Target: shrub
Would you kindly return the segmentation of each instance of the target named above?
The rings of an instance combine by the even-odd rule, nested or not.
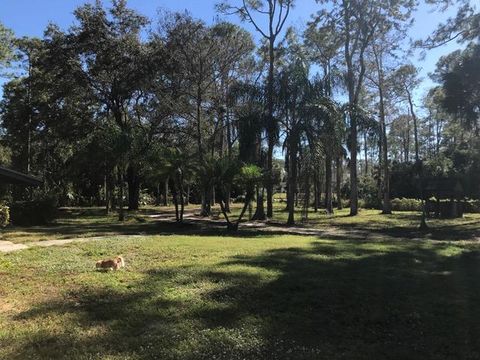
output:
[[[381,209],[381,202],[378,196],[378,185],[376,179],[373,177],[362,176],[359,180],[358,187],[359,204],[359,208],[376,209]]]
[[[358,199],[358,208],[366,208],[366,201],[363,199]],[[350,207],[350,202],[349,205]]]
[[[286,202],[287,196],[287,194],[282,192],[278,192],[273,195],[273,201],[281,203]]]
[[[421,202],[422,201],[418,199],[396,198],[391,200],[392,208],[393,211],[421,211],[422,207]]]
[[[52,222],[57,217],[57,206],[58,202],[56,198],[52,196],[45,196],[45,197],[27,201],[22,201],[14,202],[10,207],[10,212],[11,220],[14,225],[24,225],[28,226],[35,225],[44,225]]]
[[[372,205],[368,203],[363,199],[358,199],[358,209],[373,209],[377,208],[374,206],[370,206]],[[351,202],[349,198],[343,199],[342,197],[342,207],[345,209],[350,207]],[[337,206],[338,203],[337,202],[333,202],[334,206]]]
[[[464,203],[464,212],[467,213],[480,213],[480,200],[466,200]]]
[[[145,191],[142,191],[140,194],[139,201],[141,205],[155,205],[156,201],[155,197]]]
[[[2,227],[2,228],[8,225],[10,220],[10,211],[8,206],[4,204],[1,204],[0,207],[0,227]]]
[[[237,196],[237,197],[233,199],[233,203],[244,203],[245,201],[245,197],[244,195],[241,195]]]

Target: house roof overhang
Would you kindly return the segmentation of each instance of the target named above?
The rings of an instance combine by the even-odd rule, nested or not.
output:
[[[39,186],[44,183],[42,180],[36,177],[29,175],[13,170],[0,166],[0,183],[13,184],[25,185],[30,186]]]

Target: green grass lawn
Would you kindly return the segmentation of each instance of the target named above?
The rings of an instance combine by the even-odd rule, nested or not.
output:
[[[145,228],[145,235],[140,237],[117,237],[127,231],[121,228],[104,232],[111,235],[103,240],[49,248],[33,248],[9,254],[0,254],[0,359],[359,359],[480,359],[480,272],[479,215],[446,222],[431,222],[433,229],[423,240],[416,239],[417,214],[404,213],[385,218],[365,209],[357,219],[339,215],[334,218],[319,215],[312,226],[334,226],[345,231],[334,237],[282,235],[257,235],[253,232],[233,235],[194,232],[182,235],[154,234],[150,220],[144,223],[128,222],[124,227]],[[96,215],[83,214],[69,220],[75,224],[69,228],[64,222],[45,235],[71,236],[78,225],[107,230],[114,220]],[[95,260],[118,254],[125,256],[126,268],[116,272],[94,272]],[[347,235],[351,230],[377,234],[373,239]],[[15,228],[17,232],[30,230]]]
[[[198,227],[175,227],[158,221],[153,215],[169,216],[173,222],[174,214],[174,207],[144,207],[140,211],[128,212],[124,223],[118,222],[118,215],[114,212],[105,217],[103,208],[67,208],[60,211],[59,217],[54,223],[47,226],[38,226],[26,227],[10,226],[0,232],[0,240],[6,240],[18,244],[27,244],[34,241],[126,235],[176,234],[181,233],[196,234],[200,231]],[[296,213],[297,227],[301,227],[317,229],[335,228],[368,232],[374,235],[378,233],[381,237],[385,235],[411,238],[418,237],[417,231],[420,221],[420,212],[396,212],[392,215],[381,215],[379,210],[360,209],[360,216],[353,217],[349,216],[349,209],[336,210],[334,215],[327,215],[321,211],[315,213],[311,209],[307,221],[302,221],[301,210],[297,208]],[[427,220],[432,231],[420,235],[430,239],[445,240],[458,240],[467,239],[475,229],[480,228],[480,214],[465,214],[462,219],[447,220],[431,219]],[[277,226],[282,226],[286,223],[288,215],[284,203],[275,203],[272,223]],[[202,231],[203,236],[206,233],[216,234],[227,227],[219,224],[214,230],[210,225]],[[230,216],[234,221],[241,210],[242,204],[232,204],[232,212]],[[197,205],[186,206],[186,214],[193,214],[201,212]],[[219,220],[223,220],[219,207],[215,205],[213,212]],[[247,214],[244,220],[248,218]]]

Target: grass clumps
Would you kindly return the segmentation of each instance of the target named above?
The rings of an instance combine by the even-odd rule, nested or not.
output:
[[[245,235],[225,236],[202,234],[174,235],[146,235],[139,237],[117,237],[53,248],[36,248],[8,254],[0,254],[0,344],[0,358],[13,359],[90,358],[127,359],[282,359],[409,358],[434,359],[475,358],[480,355],[478,320],[480,312],[474,304],[480,301],[479,271],[480,247],[474,240],[478,219],[464,220],[472,226],[470,233],[458,230],[454,221],[442,231],[458,241],[434,239],[408,240],[408,219],[392,217],[391,221],[407,232],[360,236],[356,230],[367,229],[371,233],[377,232],[378,215],[366,210],[357,218],[338,217],[334,225],[345,231],[331,237],[287,235]],[[93,270],[97,259],[119,255],[125,256],[126,268],[115,272],[101,273]]]

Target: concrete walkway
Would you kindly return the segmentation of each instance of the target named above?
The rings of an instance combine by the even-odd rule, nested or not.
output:
[[[9,241],[0,241],[0,252],[11,252],[20,250],[28,248],[29,246],[22,244],[15,244]]]
[[[65,239],[61,239],[41,241],[36,241],[30,242],[26,244],[16,244],[12,242],[0,240],[0,252],[7,253],[27,249],[33,247],[43,247],[60,246],[75,242],[86,242],[102,240],[108,238],[124,238],[141,237],[145,235],[109,235],[107,236],[88,237]]]
[[[83,238],[63,239],[42,241],[38,241],[30,242],[26,244],[16,244],[9,241],[0,241],[0,252],[6,253],[26,249],[33,247],[41,247],[60,246],[74,242],[83,242],[97,240],[101,238],[95,238]]]

